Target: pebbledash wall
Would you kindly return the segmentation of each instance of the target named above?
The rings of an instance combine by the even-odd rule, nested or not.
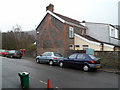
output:
[[[100,43],[96,42],[94,43],[94,42],[93,43],[90,43],[86,41],[81,39],[81,38],[79,38],[80,37],[75,35],[75,42],[74,43],[75,45],[79,45],[80,46],[80,50],[82,50],[84,48],[82,47],[83,45],[88,45],[88,47],[94,49],[95,51],[101,51],[101,46],[100,46]],[[104,51],[114,51],[114,48],[111,47],[104,46],[103,49]],[[94,44],[97,43],[97,44]],[[88,40],[89,41],[89,40]]]

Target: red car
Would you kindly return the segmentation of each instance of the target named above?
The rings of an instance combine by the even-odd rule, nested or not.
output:
[[[6,56],[6,55],[8,52],[8,50],[4,50],[2,53],[2,56]]]
[[[2,55],[2,53],[6,50],[0,50],[0,55]]]

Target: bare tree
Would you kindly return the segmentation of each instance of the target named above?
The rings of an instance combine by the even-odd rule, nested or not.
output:
[[[3,40],[2,38],[3,48],[6,49],[17,49],[17,50],[21,49],[25,48],[23,49],[29,50],[30,49],[31,50],[30,46],[31,48],[32,46],[32,45],[35,41],[35,35],[28,33],[31,31],[25,32],[23,32],[21,26],[19,25],[15,25],[17,26],[13,26],[11,31],[9,31],[6,33],[2,33]]]

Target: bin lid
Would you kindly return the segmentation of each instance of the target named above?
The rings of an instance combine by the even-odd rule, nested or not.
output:
[[[30,73],[26,72],[20,72],[17,74],[22,75],[28,75]]]
[[[26,72],[22,72],[22,74],[28,75],[30,73]]]

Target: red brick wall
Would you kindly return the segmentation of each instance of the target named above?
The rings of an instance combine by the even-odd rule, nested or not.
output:
[[[37,34],[37,55],[41,54],[46,51],[51,51],[58,52],[64,55],[65,56],[66,56],[66,52],[65,51],[69,50],[69,46],[70,44],[74,44],[74,38],[72,39],[69,38],[69,29],[70,25],[66,24],[64,24],[60,21],[52,16],[48,14],[46,16],[39,26],[38,25],[37,31],[39,31],[39,34]],[[78,34],[80,34],[85,30],[75,27],[76,26],[71,26],[74,28],[74,32]]]

